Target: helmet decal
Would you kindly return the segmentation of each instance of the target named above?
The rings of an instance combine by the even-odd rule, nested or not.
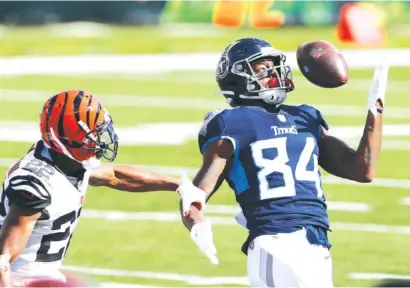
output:
[[[221,79],[225,78],[229,71],[229,59],[227,55],[225,54],[223,54],[220,59],[217,67],[216,74],[217,78]]]

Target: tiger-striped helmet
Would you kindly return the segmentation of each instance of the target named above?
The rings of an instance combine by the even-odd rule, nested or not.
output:
[[[85,161],[95,156],[98,160],[102,157],[112,162],[116,157],[118,146],[118,138],[115,132],[112,119],[106,110],[102,106],[97,97],[87,92],[80,90],[68,90],[57,94],[49,98],[46,102],[40,115],[40,126],[41,136],[43,140],[50,149],[63,154],[79,162]]]

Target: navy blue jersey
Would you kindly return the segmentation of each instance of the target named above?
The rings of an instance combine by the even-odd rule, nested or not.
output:
[[[234,191],[238,203],[242,209],[247,222],[249,233],[248,243],[254,238],[261,235],[291,232],[305,226],[314,227],[321,227],[326,231],[329,227],[325,198],[322,188],[318,160],[319,155],[318,142],[323,127],[328,130],[328,125],[319,111],[308,105],[293,106],[281,105],[278,113],[271,113],[260,107],[248,106],[222,110],[208,113],[199,134],[199,145],[202,153],[211,142],[221,139],[230,139],[235,149],[233,162],[232,166],[225,179]]]

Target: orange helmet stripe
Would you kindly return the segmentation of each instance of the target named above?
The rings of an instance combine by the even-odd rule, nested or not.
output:
[[[50,99],[46,104],[47,111],[42,111],[46,113],[46,118],[44,122],[42,123],[46,125],[45,130],[45,131],[49,131],[49,129],[50,117],[55,104],[58,97],[58,95],[56,95]],[[51,145],[52,148],[56,148],[54,143],[55,142],[51,141],[50,136],[48,134],[43,136],[47,136],[47,138],[49,145]]]
[[[55,98],[54,105],[50,105],[48,110],[50,111],[47,116],[48,116],[50,121],[47,122],[49,126],[50,124],[52,125],[47,128],[53,129],[53,131],[56,137],[61,140],[60,137],[64,137],[64,133],[63,129],[59,129],[59,126],[62,126],[62,122],[60,125],[60,121],[62,117],[64,108],[66,101],[66,94],[68,93],[60,93],[55,96]],[[53,141],[49,141],[54,145]],[[59,108],[63,106],[63,109]]]
[[[65,93],[61,93],[58,100],[61,99],[62,108],[60,111],[59,116],[58,114],[59,119],[56,123],[57,127],[56,126],[58,132],[56,135],[59,140],[65,145],[69,144],[66,138],[64,130],[64,116],[66,112],[67,108],[67,104],[69,97],[69,93],[67,92],[63,92]],[[72,109],[71,105],[68,105],[68,108],[70,111],[70,107],[72,111]]]
[[[93,101],[95,103],[96,101],[95,97],[90,97],[90,98],[87,104],[86,119],[86,121],[85,122],[90,129],[93,130],[93,127],[91,127],[90,122],[90,113],[95,113],[94,110],[96,109],[92,109],[95,104],[93,105]]]
[[[104,111],[102,109],[100,102],[98,102],[98,106],[96,111],[95,116],[93,120],[93,126],[95,130],[96,124],[97,126],[98,121],[103,120],[104,120]],[[100,117],[101,116],[103,117]]]
[[[85,97],[84,92],[85,91],[79,91],[74,100],[74,113],[76,118],[77,124],[79,121],[83,121],[85,123],[84,119],[85,119],[86,110],[87,104],[87,97]]]
[[[74,100],[74,111],[76,118],[77,122],[81,121],[88,126],[90,130],[94,130],[94,125],[91,124],[94,122],[95,114],[102,109],[97,107],[100,106],[99,100],[94,96],[83,91],[80,91]]]
[[[87,159],[96,154],[97,148],[103,152],[103,148],[96,147],[99,138],[104,131],[95,131],[99,123],[105,122],[105,111],[102,107],[97,97],[87,92],[77,89],[56,93],[46,102],[40,115],[40,127],[42,138],[54,151],[65,154],[78,160]],[[92,135],[98,138],[96,142],[95,139],[88,139],[94,141],[87,141],[89,131],[92,131]],[[114,158],[116,153],[117,142],[112,142],[115,149]],[[116,137],[114,130],[107,126],[112,134]],[[106,125],[111,125],[108,121]]]

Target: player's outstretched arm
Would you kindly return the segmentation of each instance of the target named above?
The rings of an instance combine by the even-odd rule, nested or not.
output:
[[[319,139],[319,163],[323,169],[336,176],[347,179],[365,183],[372,181],[374,177],[381,148],[382,134],[382,114],[378,113],[375,117],[369,110],[367,117],[364,131],[357,150],[350,148],[346,143],[339,139],[328,134],[324,128],[320,141]]]
[[[203,154],[203,162],[201,167],[193,180],[193,184],[187,183],[185,194],[190,193],[190,188],[193,194],[195,190],[199,189],[206,193],[206,200],[209,200],[213,193],[218,189],[224,178],[224,172],[227,166],[228,168],[234,151],[232,144],[229,140],[220,140],[212,143],[207,147]],[[213,235],[211,222],[203,217],[203,209],[200,209],[194,205],[189,208],[185,207],[181,200],[180,208],[182,221],[190,233],[192,239],[198,247],[210,260],[212,264],[218,264],[217,253],[216,248],[213,242]],[[189,214],[185,211],[189,209]]]
[[[114,189],[123,191],[134,192],[166,191],[174,191],[177,189],[181,182],[180,180],[155,173],[137,167],[126,165],[102,164],[101,166],[93,171],[90,177],[90,185],[95,186],[105,186]]]
[[[13,287],[13,283],[10,270],[10,265],[20,254],[24,249],[31,234],[36,222],[42,214],[36,210],[24,209],[12,204],[0,230],[0,284],[4,287]]]
[[[199,170],[193,180],[193,184],[206,193],[206,201],[208,201],[217,190],[222,183],[224,178],[224,169],[228,166],[234,152],[231,142],[227,140],[220,140],[212,143],[207,147],[203,154],[203,162]],[[183,222],[186,228],[190,231],[195,222],[201,221],[203,216],[201,211],[193,205],[191,206],[189,216],[185,217],[182,210],[182,204],[181,202],[180,209]]]
[[[322,137],[319,141],[320,156],[319,157],[319,163],[325,170],[334,175],[344,178],[361,182],[370,182],[374,177],[378,159],[380,154],[382,138],[382,113],[384,108],[389,66],[384,58],[381,63],[376,69],[374,73],[373,79],[369,93],[368,104],[368,111],[364,131],[357,150],[353,150],[340,140],[327,134],[325,129],[323,129]]]

